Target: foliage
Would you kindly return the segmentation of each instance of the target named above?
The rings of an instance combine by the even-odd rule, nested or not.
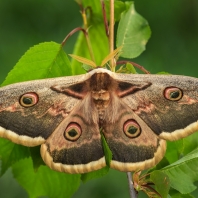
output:
[[[2,162],[1,167],[1,175],[3,175],[7,169],[11,167],[15,178],[28,193],[30,197],[48,196],[49,197],[71,197],[74,192],[78,189],[81,181],[86,182],[92,179],[100,177],[104,175],[108,172],[108,167],[98,171],[81,175],[73,175],[55,172],[43,164],[37,147],[35,150],[15,144],[7,140],[0,139],[0,158]],[[198,162],[197,146],[198,134],[194,135],[182,140],[173,143],[169,143],[165,158],[154,168],[149,171],[150,176],[149,180],[156,184],[156,190],[164,197],[193,197],[190,193],[196,189],[194,182],[198,180],[198,176],[197,172]],[[85,72],[80,63],[75,60],[69,61],[67,55],[63,50],[63,45],[53,42],[45,42],[34,46],[27,51],[21,58],[14,68],[8,75],[2,85],[28,80],[80,74]],[[138,56],[145,50],[145,46],[150,36],[150,29],[146,20],[136,12],[133,2],[129,2],[115,1],[115,18],[118,23],[118,27],[116,41],[117,47],[123,46],[121,56],[127,58],[133,58]],[[100,64],[104,58],[108,55],[108,39],[105,33],[101,11],[100,1],[87,0],[83,0],[83,7],[92,7],[92,13],[89,19],[89,36],[94,54],[96,64]],[[90,59],[89,50],[86,46],[86,40],[83,34],[79,33],[73,52],[72,53]],[[169,185],[163,185],[164,188],[161,188],[161,181],[163,184],[165,177],[169,180],[171,188],[169,192]],[[105,1],[107,9],[110,1]]]

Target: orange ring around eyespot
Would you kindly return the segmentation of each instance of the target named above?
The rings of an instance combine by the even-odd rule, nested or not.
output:
[[[38,95],[34,92],[29,92],[24,94],[20,97],[19,101],[20,105],[24,107],[31,107],[38,103],[39,99]]]
[[[71,122],[67,127],[65,131],[64,130],[64,135],[65,139],[69,140],[70,141],[76,141],[81,136],[82,132],[80,125],[74,122]],[[72,137],[73,133],[75,136]],[[70,134],[68,133],[71,132]],[[76,132],[76,135],[75,134]]]
[[[126,136],[130,138],[134,138],[138,137],[141,133],[141,128],[140,126],[135,120],[131,119],[129,120],[128,120],[124,123],[123,128],[123,130]],[[128,130],[132,130],[136,128],[137,130],[134,134],[129,132],[130,131]],[[134,127],[132,128],[130,129],[130,127]]]
[[[174,87],[169,87],[165,88],[164,92],[164,96],[167,100],[176,101],[180,100],[182,98],[183,94],[182,90],[180,88]],[[178,96],[176,95],[175,99],[173,96],[171,99],[171,94],[175,94],[175,93],[179,95]]]

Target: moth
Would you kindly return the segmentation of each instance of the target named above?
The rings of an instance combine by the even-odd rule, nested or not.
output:
[[[0,137],[6,138],[16,143],[30,147],[34,146],[41,145],[41,155],[45,163],[52,169],[63,172],[72,173],[84,173],[100,169],[106,165],[105,157],[101,139],[101,133],[103,134],[112,153],[112,159],[110,163],[110,167],[121,171],[127,171],[143,170],[151,167],[155,165],[163,158],[166,148],[166,140],[174,141],[187,136],[198,130],[198,79],[191,77],[172,75],[124,74],[112,72],[102,68],[98,68],[93,70],[86,74],[74,76],[31,81],[13,84],[0,88]]]

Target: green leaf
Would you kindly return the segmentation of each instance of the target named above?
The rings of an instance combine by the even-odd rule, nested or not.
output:
[[[115,21],[121,20],[120,19],[122,11],[123,13],[126,9],[126,4],[124,2],[120,1],[115,1],[114,4],[114,17]],[[105,2],[105,8],[108,20],[109,20],[110,16],[109,18],[110,14],[110,4],[109,2],[111,1],[108,0],[103,1]]]
[[[153,171],[154,170],[159,170],[169,165],[170,164],[166,157],[164,157],[155,167],[149,170],[149,172]]]
[[[92,179],[100,178],[101,177],[105,175],[109,172],[109,166],[108,168],[107,166],[103,168],[96,171],[94,171],[87,173],[81,175],[81,179],[84,183]]]
[[[41,157],[40,150],[40,146],[36,146],[34,147],[30,147],[30,151],[33,163],[33,167],[36,172],[41,165],[45,165],[45,164],[42,158]]]
[[[126,69],[132,74],[137,74],[137,72],[133,65],[129,63],[126,64]]]
[[[167,142],[167,151],[165,156],[168,160],[171,164],[172,163],[176,161],[185,155],[189,153],[198,147],[198,133],[195,133],[185,138],[172,142]]]
[[[103,134],[101,132],[101,141],[102,143],[105,156],[106,163],[108,167],[110,167],[110,163],[112,159],[112,153],[109,147]]]
[[[10,141],[6,139],[0,138],[0,158],[2,162],[1,164],[1,168],[0,175],[3,175],[7,169],[11,166],[16,162],[24,158],[26,158],[30,156],[29,148],[24,146],[13,143]]]
[[[153,171],[150,176],[151,181],[155,184],[155,188],[160,195],[165,198],[169,195],[168,194],[170,187],[170,183],[169,179],[167,175],[161,171],[155,170],[157,171]]]
[[[95,59],[96,60],[92,60],[93,61],[99,66],[104,58],[108,55],[109,51],[108,39],[106,35],[103,20],[100,1],[86,0],[83,1],[83,6],[85,7],[90,6],[92,11],[91,17],[88,22],[89,29],[88,30],[90,41]],[[83,33],[80,33],[77,40],[73,52],[71,53],[88,59],[91,60],[90,54],[86,41],[85,37]],[[77,61],[73,59],[72,62],[72,70],[74,75],[85,73],[84,69],[80,66],[83,65]]]
[[[163,71],[156,73],[159,74],[165,75],[163,74],[168,75],[172,75],[170,73]]]
[[[187,155],[174,163],[168,166],[163,168],[161,171],[162,171],[166,174],[167,174],[170,180],[170,186],[180,192],[180,193],[185,194],[189,193],[193,191],[197,188],[193,183],[193,182],[198,180],[198,173],[197,175],[198,167],[198,148],[192,152]]]
[[[185,194],[183,195],[179,193],[178,193],[174,195],[171,195],[171,198],[195,198],[193,195],[189,194]]]
[[[69,60],[67,56],[63,50],[61,45],[57,43],[53,42],[45,42],[47,43],[42,43],[30,48],[21,58],[15,66],[9,73],[2,85],[5,85],[17,82],[27,81],[30,80],[48,78],[68,75],[72,75],[72,73]]]
[[[173,189],[172,188],[169,192],[170,198],[194,198],[194,196],[190,194],[182,194],[177,191]]]
[[[37,172],[34,171],[31,158],[21,160],[13,165],[13,174],[16,179],[19,183],[28,193],[30,198],[35,198],[41,196],[46,196],[50,198],[58,197],[59,198],[68,198],[72,196],[73,194],[78,188],[80,184],[80,176],[79,174],[75,174],[75,175],[57,172],[50,169],[49,167],[45,166],[40,166]]]
[[[102,17],[102,10],[100,1],[96,0],[79,0],[82,1],[83,7],[85,8],[90,7],[93,13],[92,12],[93,16],[91,17],[100,17],[98,18]]]
[[[183,150],[180,151],[180,155],[182,155],[182,156],[187,154],[192,151],[198,147],[198,133],[193,133],[193,134],[183,139]]]
[[[121,16],[121,19],[118,26],[117,36],[117,40],[116,47],[123,46],[121,56],[127,58],[134,58],[138,56],[145,50],[145,46],[151,34],[151,31],[147,21],[140,15],[135,11],[134,3],[132,2],[125,2],[128,8]]]
[[[173,142],[167,142],[167,150],[165,156],[167,160],[168,160],[170,164],[175,162],[175,161],[179,160],[179,150],[181,150],[183,146],[183,139]]]
[[[88,72],[92,70],[94,70],[92,69],[94,68],[89,65],[83,64],[82,67],[86,72]]]

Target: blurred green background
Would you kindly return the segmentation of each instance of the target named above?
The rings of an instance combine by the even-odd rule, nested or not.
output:
[[[194,76],[198,77],[198,0],[169,0],[165,1],[159,0],[135,0],[136,10],[148,20],[152,31],[152,35],[147,45],[147,50],[139,57],[133,60],[142,65],[152,73],[156,73],[161,71],[165,71],[174,74]],[[60,43],[68,33],[74,28],[81,25],[82,21],[78,5],[72,0],[22,0],[18,1],[14,0],[0,0],[0,82],[2,82],[9,71],[16,63],[23,54],[32,46],[41,42],[50,41],[54,41]],[[128,186],[125,174],[112,170],[109,174],[102,178],[93,180],[81,186],[79,190],[72,198],[122,198],[128,198]],[[12,177],[10,169],[0,180],[0,197],[5,198],[24,197],[28,197],[26,193],[16,182]],[[73,35],[68,41],[65,47],[66,53],[72,53],[72,51],[77,35]]]

